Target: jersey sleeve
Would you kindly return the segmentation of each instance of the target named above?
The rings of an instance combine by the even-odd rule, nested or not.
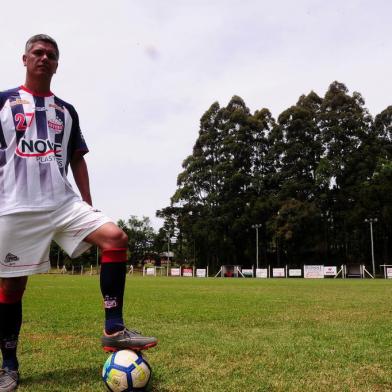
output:
[[[68,155],[71,160],[76,152],[82,155],[86,154],[89,150],[86,143],[80,128],[79,119],[78,115],[75,109],[72,106],[70,112],[72,119],[72,125],[68,149]]]
[[[4,92],[0,91],[0,111],[2,110],[5,103],[9,97],[9,93],[8,95],[7,92]]]

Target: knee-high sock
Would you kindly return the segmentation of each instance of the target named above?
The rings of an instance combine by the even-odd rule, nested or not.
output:
[[[23,291],[11,294],[12,296],[8,295],[5,291],[0,290],[0,345],[3,358],[2,368],[7,367],[12,370],[17,370],[19,365],[17,358],[17,344],[22,322],[22,301]]]
[[[102,251],[100,282],[100,287],[104,302],[105,314],[105,331],[110,334],[122,330],[124,327],[123,314],[123,299],[125,286],[126,270],[126,263],[127,257],[125,248],[118,248],[114,249],[106,249]]]

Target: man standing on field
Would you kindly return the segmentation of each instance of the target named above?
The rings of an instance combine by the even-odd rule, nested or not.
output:
[[[77,257],[93,244],[99,246],[102,254],[100,284],[105,310],[105,322],[104,333],[101,339],[103,348],[108,352],[123,349],[142,350],[157,345],[157,338],[145,337],[136,331],[125,329],[122,312],[126,270],[127,235],[102,213],[92,207],[87,167],[83,156],[88,150],[80,129],[78,116],[73,106],[58,98],[50,90],[51,80],[58,67],[59,53],[57,43],[49,36],[41,34],[32,37],[27,41],[22,61],[26,69],[25,85],[0,93],[0,344],[3,361],[0,371],[0,392],[15,391],[19,382],[17,351],[18,338],[22,322],[22,299],[28,275],[45,272],[49,269],[49,247],[53,239],[72,257]],[[66,177],[69,165],[81,196],[75,193]]]

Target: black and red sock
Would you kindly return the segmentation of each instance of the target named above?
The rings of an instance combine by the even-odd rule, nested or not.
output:
[[[17,344],[22,322],[22,298],[24,290],[19,292],[13,292],[11,296],[6,292],[0,288],[0,346],[3,359],[2,368],[7,368],[11,370],[17,370],[19,366],[17,355]]]
[[[126,269],[127,254],[125,248],[116,248],[114,249],[106,249],[102,251],[101,265],[100,282],[101,292],[104,300],[105,316],[105,329],[106,333],[111,334],[121,330],[124,328],[123,314],[123,299],[125,287]]]

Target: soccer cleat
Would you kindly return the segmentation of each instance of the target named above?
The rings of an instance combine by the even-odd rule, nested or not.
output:
[[[139,351],[148,349],[155,346],[158,342],[155,337],[148,337],[142,336],[140,332],[133,330],[129,330],[126,328],[123,330],[110,335],[105,333],[101,338],[101,342],[104,350],[108,352],[115,352],[120,350],[129,349],[135,351]]]
[[[0,392],[11,392],[16,390],[18,386],[19,382],[19,372],[17,371],[10,370],[7,368],[2,368],[4,369],[0,369]]]

